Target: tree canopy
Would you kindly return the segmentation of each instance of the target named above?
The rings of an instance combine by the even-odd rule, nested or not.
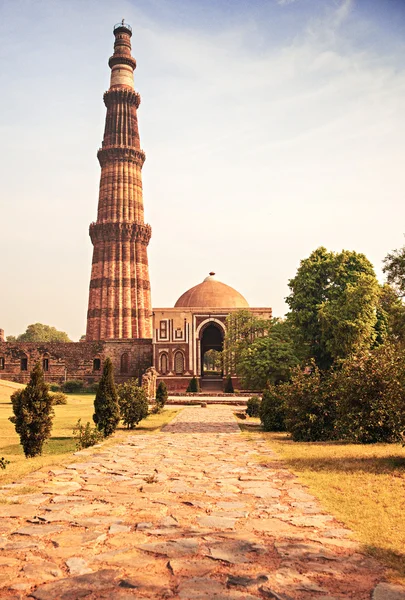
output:
[[[383,262],[384,263],[383,272],[386,273],[388,283],[392,285],[397,292],[401,297],[405,297],[405,245],[401,248],[393,251],[386,256]]]
[[[17,336],[7,336],[7,341],[12,342],[16,341],[19,342],[71,342],[66,332],[59,331],[54,327],[40,323],[35,323],[28,326],[25,332]]]
[[[345,250],[339,253],[330,252],[321,246],[307,258],[302,261],[295,277],[289,281],[291,293],[286,299],[290,309],[288,320],[297,336],[306,347],[308,357],[313,357],[320,369],[327,369],[338,359],[343,359],[359,349],[371,346],[376,336],[377,309],[379,294],[379,286],[372,265],[363,254]]]
[[[275,323],[270,329],[267,336],[257,338],[245,348],[241,352],[237,362],[237,375],[241,378],[244,388],[262,390],[269,384],[274,384],[289,380],[291,369],[298,364],[298,359],[295,353],[292,340],[288,338],[280,325],[282,324]]]

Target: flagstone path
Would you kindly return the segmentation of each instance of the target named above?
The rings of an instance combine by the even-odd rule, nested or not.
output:
[[[350,538],[350,532],[330,516],[283,465],[262,439],[247,440],[240,432],[231,408],[219,406],[185,408],[160,434],[129,436],[123,443],[79,452],[80,462],[46,472],[32,473],[20,482],[0,489],[0,498],[12,500],[14,504],[0,503],[0,598],[18,599],[30,597],[39,600],[169,598],[185,600],[222,599],[254,600],[258,598],[335,600],[344,599],[404,600],[404,588],[383,583],[384,571],[376,561],[359,553],[357,543]],[[33,486],[32,493],[18,493],[22,486]]]

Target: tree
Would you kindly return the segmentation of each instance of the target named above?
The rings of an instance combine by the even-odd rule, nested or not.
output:
[[[332,383],[332,378],[329,374],[323,375],[314,363],[310,370],[297,368],[294,372],[291,381],[271,389],[267,400],[270,404],[274,402],[274,394],[279,399],[281,411],[283,404],[285,409],[285,423],[287,431],[290,432],[294,441],[321,441],[335,438],[336,410],[336,396],[334,387]]]
[[[161,410],[163,409],[166,403],[168,398],[168,394],[167,387],[164,381],[160,381],[156,391],[156,403],[160,411]]]
[[[135,380],[130,380],[117,387],[119,402],[120,413],[124,423],[129,429],[133,429],[139,422],[148,416],[148,399],[145,390],[137,384]]]
[[[257,338],[241,351],[236,362],[236,373],[241,378],[243,386],[248,389],[262,390],[269,384],[275,384],[289,379],[291,370],[299,361],[295,353],[293,342],[289,337],[283,323],[274,323],[266,336]]]
[[[398,294],[396,290],[390,284],[386,283],[381,288],[379,302],[378,313],[380,320],[384,323],[385,335],[389,339],[397,342],[403,346],[405,343],[405,307],[403,299]]]
[[[387,280],[390,285],[392,285],[397,292],[399,296],[404,297],[405,295],[405,246],[404,246],[398,250],[394,250],[386,256],[383,262],[384,266],[382,271],[387,274]]]
[[[283,392],[287,385],[269,385],[267,389],[264,390],[259,410],[259,414],[263,427],[264,431],[285,431],[285,404]]]
[[[98,429],[103,432],[104,437],[110,436],[117,428],[120,418],[120,414],[118,400],[118,396],[115,385],[113,375],[113,367],[110,357],[104,363],[102,376],[100,380],[94,403],[95,412],[93,416],[93,419]]]
[[[40,323],[36,323],[28,326],[25,332],[17,336],[7,336],[7,341],[12,342],[71,342],[68,336],[65,332],[59,331],[54,327]]]
[[[371,347],[376,336],[375,326],[377,319],[376,314],[379,295],[379,286],[372,265],[363,254],[344,250],[339,253],[329,252],[321,246],[308,257],[302,261],[295,277],[289,281],[291,293],[286,300],[290,308],[287,318],[297,337],[306,349],[308,359],[313,356],[319,369],[329,369],[334,362],[362,349]]]
[[[340,438],[359,443],[371,443],[382,442],[389,443],[403,441],[405,430],[405,350],[396,344],[386,343],[371,351],[367,351],[351,357],[345,361],[342,367],[334,376],[333,389],[337,399],[336,429]]]
[[[271,321],[264,319],[260,319],[255,316],[248,310],[243,309],[229,314],[226,320],[226,332],[224,342],[223,359],[224,369],[225,373],[229,375],[238,371],[238,363],[241,352],[245,349],[258,337],[265,335],[271,325]]]
[[[52,398],[49,392],[40,363],[37,363],[31,373],[30,381],[24,389],[18,390],[12,394],[11,398],[14,415],[10,420],[15,426],[16,431],[20,437],[20,442],[23,447],[24,453],[26,457],[34,457],[42,454],[43,445],[50,436],[52,428],[52,420],[54,413],[52,406]]]

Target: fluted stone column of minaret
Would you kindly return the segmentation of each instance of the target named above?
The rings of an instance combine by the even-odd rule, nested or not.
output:
[[[152,338],[150,283],[148,267],[147,248],[151,235],[151,227],[144,222],[141,170],[146,156],[140,147],[137,117],[137,109],[140,103],[140,95],[134,91],[133,77],[136,61],[131,55],[131,27],[123,22],[114,27],[115,42],[113,56],[108,60],[111,71],[110,89],[103,95],[107,110],[104,137],[98,156],[101,167],[101,175],[97,222],[90,225],[90,236],[94,247],[87,322],[86,340],[145,338]]]

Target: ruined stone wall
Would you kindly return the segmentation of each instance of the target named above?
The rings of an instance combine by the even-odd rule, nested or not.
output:
[[[102,341],[71,343],[34,343],[4,342],[0,343],[0,379],[4,379],[24,383],[28,382],[32,368],[38,360],[44,368],[45,378],[48,382],[62,383],[67,380],[77,379],[90,383],[97,382],[101,377],[103,362],[109,356],[113,363],[115,380],[119,382],[132,378],[137,378],[140,382],[144,372],[152,365],[152,340],[148,339]]]

